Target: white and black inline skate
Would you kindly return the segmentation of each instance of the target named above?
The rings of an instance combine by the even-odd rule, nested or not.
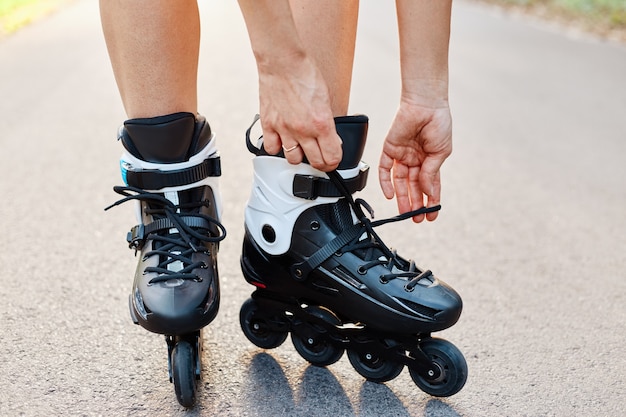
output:
[[[170,380],[174,385],[177,398],[181,405],[189,408],[195,403],[196,391],[201,374],[202,329],[214,319],[218,311],[220,298],[217,263],[218,244],[225,236],[225,230],[220,221],[221,203],[219,193],[220,159],[210,127],[203,117],[189,113],[178,113],[160,117],[128,120],[120,129],[118,137],[126,150],[120,161],[124,186],[113,187],[115,191],[125,197],[108,208],[131,200],[136,202],[136,212],[139,224],[131,229],[127,237],[130,248],[140,253],[129,303],[132,320],[149,331],[165,335],[168,349],[168,367]]]
[[[326,174],[305,163],[290,165],[283,154],[270,155],[250,141],[250,128],[246,135],[248,148],[254,155],[254,182],[245,213],[245,233],[241,263],[244,278],[257,288],[240,309],[240,323],[245,336],[258,347],[269,349],[281,345],[290,333],[294,347],[302,357],[314,365],[327,366],[339,360],[345,350],[354,369],[368,380],[379,382],[393,380],[406,365],[415,384],[429,395],[444,397],[457,393],[467,381],[467,364],[461,352],[451,343],[443,339],[431,337],[431,333],[448,328],[457,322],[462,310],[462,299],[452,288],[434,276],[431,271],[422,269],[386,246],[375,232],[373,227],[436,210],[441,207],[426,208],[388,219],[373,221],[363,211],[372,212],[366,202],[351,196],[365,187],[369,167],[361,161],[369,123],[366,116],[336,117],[336,129],[343,142],[343,159],[337,170]]]

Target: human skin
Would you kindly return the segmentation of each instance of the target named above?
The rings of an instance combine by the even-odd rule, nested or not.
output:
[[[239,0],[249,34],[259,73],[259,100],[265,150],[276,154],[283,148],[292,150],[284,153],[289,163],[300,163],[305,155],[311,166],[327,172],[337,167],[342,157],[341,140],[335,131],[333,117],[345,115],[348,109],[358,11],[358,0]],[[422,207],[438,205],[441,199],[440,167],[452,151],[452,124],[448,100],[448,53],[451,0],[396,0],[399,31],[402,89],[398,111],[384,141],[379,164],[380,185],[386,198],[396,198],[398,210],[402,213]],[[100,0],[103,29],[116,80],[128,118],[153,117],[182,111],[197,114],[197,80],[200,28],[198,8],[195,0]],[[436,219],[437,212],[413,217],[416,222]]]
[[[348,104],[358,9],[358,2],[314,1],[239,0],[248,30],[259,73],[261,119],[266,150],[271,153],[278,153],[281,147],[294,150],[285,153],[289,163],[299,163],[305,155],[312,166],[324,171],[334,169],[341,159],[341,150],[333,127],[332,116],[345,115]],[[396,198],[399,212],[403,213],[426,206],[431,207],[439,204],[441,193],[440,167],[452,151],[452,123],[448,100],[448,51],[450,28],[451,0],[397,0],[396,5],[399,31],[402,86],[401,100],[397,113],[385,139],[379,163],[380,185],[387,199]],[[437,219],[437,212],[414,216],[414,222]],[[271,30],[267,30],[267,22],[272,22]]]

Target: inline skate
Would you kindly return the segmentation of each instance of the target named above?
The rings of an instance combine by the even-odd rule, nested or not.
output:
[[[345,351],[351,364],[358,373],[368,380],[381,383],[392,380],[406,367],[416,385],[430,395],[443,397],[455,394],[464,386],[467,376],[467,364],[462,354],[451,342],[430,335],[454,325],[461,314],[462,302],[459,295],[430,271],[418,267],[414,261],[403,258],[384,244],[374,230],[378,225],[410,218],[415,215],[435,211],[441,207],[424,208],[388,219],[374,221],[371,217],[371,209],[365,201],[353,198],[353,194],[365,187],[369,167],[361,160],[367,134],[368,119],[365,115],[335,118],[337,132],[343,141],[343,158],[336,172],[323,173],[305,163],[290,165],[282,154],[270,156],[263,148],[261,138],[256,146],[250,139],[251,127],[246,134],[247,146],[254,155],[254,181],[245,212],[245,234],[240,265],[245,279],[256,288],[240,309],[240,323],[245,336],[258,347],[270,349],[281,345],[290,333],[296,351],[314,366],[328,366],[339,360]]]
[[[220,298],[217,262],[219,243],[225,236],[226,232],[220,221],[221,202],[219,192],[220,160],[210,126],[202,116],[186,113],[177,113],[160,117],[128,120],[120,129],[118,137],[125,149],[120,162],[123,179],[126,185],[114,187],[115,191],[124,197],[106,209],[130,201],[135,201],[138,224],[127,235],[128,246],[140,255],[129,300],[130,314],[133,322],[152,332],[165,335],[168,351],[168,372],[180,404],[189,408],[195,403],[196,389],[201,376],[202,329],[214,319],[218,311]]]

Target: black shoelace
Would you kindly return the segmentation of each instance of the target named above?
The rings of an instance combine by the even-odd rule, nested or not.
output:
[[[209,268],[204,261],[192,261],[192,254],[197,253],[210,253],[202,242],[217,243],[225,238],[226,231],[223,225],[216,219],[194,210],[211,204],[207,201],[200,201],[196,203],[176,205],[161,194],[149,192],[136,187],[124,186],[115,186],[114,191],[125,197],[105,208],[105,210],[132,200],[142,201],[146,203],[145,213],[153,216],[155,220],[152,224],[139,226],[141,231],[139,237],[134,239],[129,239],[132,248],[136,250],[141,248],[147,239],[153,240],[155,249],[145,253],[144,258],[158,255],[161,262],[155,267],[146,267],[143,274],[152,273],[158,274],[148,282],[151,284],[176,279],[201,281],[200,277],[192,272],[198,268]],[[178,261],[184,267],[176,269],[167,267]],[[218,230],[217,236],[213,236],[208,233],[212,226]],[[176,233],[171,233],[170,229],[176,229]],[[163,229],[168,232],[162,233]]]
[[[398,257],[397,252],[387,247],[375,231],[374,227],[411,218],[417,215],[426,214],[440,210],[442,206],[425,207],[395,216],[390,218],[373,221],[364,214],[366,210],[373,219],[373,211],[369,204],[361,199],[354,199],[343,183],[343,179],[337,171],[326,173],[335,186],[340,190],[351,206],[359,222],[359,231],[351,241],[339,249],[337,253],[360,251],[365,251],[364,259],[366,263],[360,266],[357,272],[365,275],[369,269],[378,265],[384,265],[390,272],[380,276],[381,283],[385,284],[392,280],[403,277],[407,278],[406,291],[412,291],[419,282],[432,276],[432,272],[428,270],[422,271],[417,268],[414,261],[405,261]],[[363,233],[366,233],[366,237],[362,239]]]

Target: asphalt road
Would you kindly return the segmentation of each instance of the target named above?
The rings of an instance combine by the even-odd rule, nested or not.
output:
[[[455,150],[443,170],[443,210],[437,222],[422,225],[394,224],[380,230],[387,243],[451,283],[463,296],[465,308],[459,324],[441,334],[465,352],[471,374],[463,391],[448,399],[434,399],[413,386],[407,371],[387,384],[366,383],[344,359],[324,370],[306,365],[289,342],[274,350],[262,351],[247,341],[238,327],[239,307],[252,290],[243,280],[238,263],[243,227],[243,212],[251,176],[250,160],[242,136],[257,107],[255,68],[236,2],[200,2],[203,21],[200,108],[218,134],[223,163],[224,222],[229,234],[219,253],[223,303],[218,318],[205,332],[204,377],[196,408],[186,411],[179,406],[167,378],[166,347],[162,338],[131,324],[126,305],[136,261],[124,242],[125,234],[134,221],[129,204],[105,213],[102,209],[117,198],[110,188],[120,182],[115,131],[124,118],[99,26],[97,2],[82,0],[0,42],[0,340],[0,415],[265,416],[623,416],[626,399],[626,87],[626,48],[462,1],[455,2],[451,54],[451,99],[455,120]],[[364,158],[375,168],[382,140],[396,108],[399,88],[395,23],[391,2],[363,2],[351,111],[371,116],[369,147]],[[377,219],[395,215],[395,203],[384,201],[374,174],[362,196],[376,209]]]

